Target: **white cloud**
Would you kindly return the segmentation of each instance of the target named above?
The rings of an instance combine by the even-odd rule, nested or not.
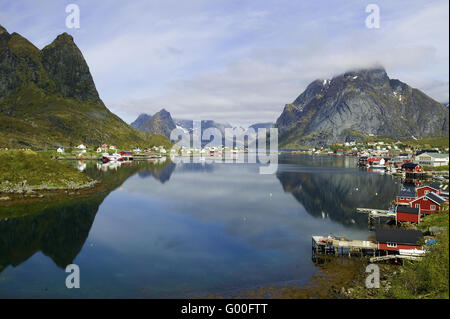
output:
[[[261,121],[274,121],[279,115],[285,103],[291,103],[310,82],[318,78],[328,78],[352,68],[364,67],[378,63],[383,64],[391,78],[398,78],[419,89],[440,101],[448,100],[448,2],[439,1],[423,9],[416,5],[408,8],[407,15],[400,15],[399,8],[390,8],[383,6],[386,18],[380,30],[370,30],[363,28],[355,28],[349,21],[346,28],[336,29],[333,37],[321,28],[317,29],[316,24],[308,22],[302,27],[302,20],[293,22],[290,26],[297,24],[300,31],[295,31],[296,37],[300,36],[301,41],[271,45],[263,41],[238,45],[241,53],[219,70],[206,70],[187,79],[172,82],[159,94],[150,94],[146,97],[126,100],[121,103],[116,101],[112,106],[115,111],[126,110],[130,120],[140,112],[154,113],[164,106],[177,118],[210,118],[244,125]],[[280,36],[287,26],[283,25],[277,32],[276,36]],[[264,17],[270,13],[264,12],[260,17]],[[234,19],[240,19],[241,15],[236,15]]]
[[[365,4],[358,1],[341,3],[303,2],[282,0],[272,1],[251,1],[238,3],[217,0],[175,1],[98,1],[80,0],[82,29],[75,32],[75,40],[86,58],[101,96],[110,109],[130,123],[141,112],[153,113],[164,107],[178,118],[212,119],[242,125],[276,120],[285,104],[293,101],[310,82],[318,78],[328,78],[352,68],[363,67],[376,63],[382,64],[390,75],[418,88],[439,101],[449,101],[448,85],[449,27],[448,0],[419,1],[380,1],[381,29],[365,29]],[[55,1],[46,1],[46,11],[39,16],[35,15],[36,5],[31,6],[26,2],[19,0],[13,4],[0,6],[0,17],[6,16],[12,32],[16,26],[35,43],[43,43],[54,34],[61,32],[64,14],[48,5]],[[50,32],[35,31],[36,26],[51,28]]]

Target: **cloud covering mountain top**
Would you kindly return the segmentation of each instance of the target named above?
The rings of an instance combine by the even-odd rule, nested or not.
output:
[[[174,1],[98,1],[80,0],[81,29],[65,29],[65,4],[54,0],[34,2],[18,0],[0,4],[0,20],[7,29],[16,30],[38,45],[47,43],[58,34],[65,31],[73,35],[85,55],[101,97],[112,110],[130,123],[141,113],[155,113],[164,104],[176,118],[212,119],[246,126],[255,122],[272,122],[281,112],[284,105],[295,98],[314,79],[327,79],[353,68],[361,68],[381,63],[393,78],[400,78],[441,102],[448,101],[449,2],[444,0],[420,1],[378,1],[381,21],[379,29],[368,29],[365,25],[367,3],[359,1],[333,2],[305,2],[282,0],[240,2],[200,0],[186,2]]]

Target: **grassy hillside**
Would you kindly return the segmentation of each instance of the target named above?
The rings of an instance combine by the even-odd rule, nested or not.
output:
[[[35,149],[77,146],[81,143],[95,148],[104,143],[122,148],[145,147],[160,145],[169,146],[170,142],[165,137],[141,132],[131,127],[107,109],[100,99],[88,66],[81,52],[70,35],[64,33],[58,36],[51,44],[40,50],[25,38],[16,33],[10,34],[0,25],[0,148],[30,148]]]
[[[166,137],[159,135],[151,135],[137,130],[128,125],[106,108],[102,102],[85,101],[69,98],[64,98],[57,94],[49,94],[32,83],[24,86],[14,93],[0,101],[0,126],[2,130],[0,137],[0,147],[28,147],[37,149],[44,148],[54,148],[61,145],[66,147],[75,146],[83,143],[89,146],[98,146],[104,143],[111,144],[124,148],[129,148],[137,146],[142,147],[161,145],[168,147],[170,143]]]
[[[13,193],[36,189],[63,188],[61,189],[80,188],[92,185],[93,181],[91,178],[65,163],[50,159],[50,157],[30,151],[0,151],[0,193]]]
[[[449,298],[449,211],[447,206],[441,213],[425,217],[423,221],[420,225],[421,229],[426,232],[430,226],[442,227],[447,230],[436,236],[437,244],[432,247],[427,255],[419,262],[412,263],[408,262],[404,265],[403,270],[398,277],[394,278],[391,291],[392,297],[399,298]]]
[[[412,139],[402,139],[399,141],[401,141],[407,145],[417,148],[448,148],[449,146],[449,137],[437,137],[433,138],[425,138],[416,140]]]

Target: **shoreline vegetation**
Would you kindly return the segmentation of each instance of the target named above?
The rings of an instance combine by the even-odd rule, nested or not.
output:
[[[85,174],[62,162],[54,160],[48,155],[30,151],[9,151],[0,153],[0,205],[7,203],[8,204],[50,197],[73,196],[100,191],[102,188],[98,181],[92,179]]]

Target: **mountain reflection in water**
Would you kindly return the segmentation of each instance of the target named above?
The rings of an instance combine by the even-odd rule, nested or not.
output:
[[[281,164],[276,174],[282,185],[284,191],[293,195],[299,203],[303,205],[307,212],[314,216],[331,219],[343,223],[358,223],[362,225],[367,225],[367,216],[363,214],[355,214],[355,209],[361,207],[387,209],[391,201],[397,193],[399,186],[396,182],[392,182],[392,177],[388,175],[382,175],[375,173],[369,173],[356,169],[352,164],[353,169],[343,169],[339,166],[324,166],[317,168],[311,164],[309,158],[304,158],[300,165],[308,164],[308,166],[297,166],[290,164]],[[331,164],[327,161],[321,165]],[[322,157],[317,161],[325,161]],[[334,162],[335,165],[340,162]]]
[[[88,168],[86,162],[74,162],[78,167],[82,167],[92,178],[100,180],[107,185],[107,192],[80,199],[70,199],[53,202],[45,202],[9,207],[0,207],[0,272],[8,266],[18,266],[39,251],[52,259],[57,266],[65,269],[67,265],[71,264],[81,250],[87,238],[100,205],[109,193],[121,186],[130,176],[137,174],[142,177],[151,176],[162,183],[168,181],[175,168],[174,164],[169,161],[163,164],[143,163],[134,163],[130,165],[123,165],[114,170],[104,169],[107,165],[93,165],[93,162]]]
[[[230,162],[174,163],[170,161],[134,162],[116,166],[90,162],[72,163],[94,179],[100,180],[108,187],[105,192],[82,198],[11,207],[0,207],[0,297],[76,297],[91,298],[106,297],[129,298],[192,297],[238,289],[246,289],[262,285],[305,284],[317,269],[311,260],[311,235],[326,235],[331,232],[356,239],[366,239],[370,235],[367,225],[367,216],[354,212],[357,207],[387,208],[400,186],[391,176],[361,171],[356,166],[356,158],[296,155],[279,157],[278,173],[271,175],[259,175],[259,164],[241,164]],[[69,290],[65,288],[65,265],[75,263],[80,265],[83,289]]]

